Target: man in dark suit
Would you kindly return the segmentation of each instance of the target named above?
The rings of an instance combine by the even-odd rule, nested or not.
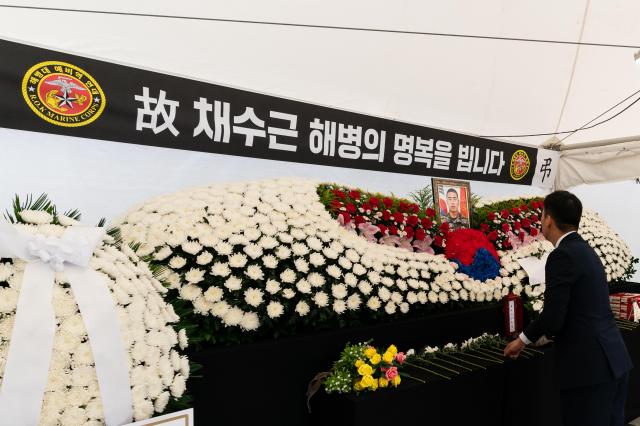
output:
[[[542,218],[542,233],[557,248],[549,254],[545,269],[546,287],[543,312],[504,351],[505,357],[516,358],[526,345],[536,341],[542,336],[553,337],[555,344],[555,364],[554,379],[560,390],[564,426],[624,426],[624,412],[628,383],[628,373],[632,366],[627,350],[610,308],[606,275],[601,261],[594,251],[580,236],[577,232],[582,212],[581,202],[576,196],[566,191],[556,191],[545,197]]]

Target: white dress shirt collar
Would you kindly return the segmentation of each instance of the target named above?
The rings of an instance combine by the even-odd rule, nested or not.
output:
[[[573,233],[578,232],[576,231],[569,231],[561,236],[557,241],[555,245],[556,249],[557,248],[563,239],[567,236]]]

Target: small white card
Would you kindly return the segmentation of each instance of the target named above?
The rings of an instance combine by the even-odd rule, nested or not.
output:
[[[152,418],[145,420],[129,424],[123,426],[194,426],[194,409],[188,409],[169,414]]]
[[[529,283],[532,285],[545,283],[545,267],[548,255],[548,252],[540,259],[534,257],[530,257],[519,259],[517,261],[525,271],[529,278]]]

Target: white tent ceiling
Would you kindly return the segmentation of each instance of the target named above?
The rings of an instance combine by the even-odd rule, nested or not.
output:
[[[634,49],[431,36],[129,16],[0,8],[0,36],[228,85],[390,118],[480,135],[504,135],[536,133],[578,128],[640,87],[640,66],[633,62]],[[80,9],[262,21],[570,41],[586,42],[631,45],[640,45],[640,2],[629,0],[506,1],[383,1],[375,0],[298,2],[293,0],[168,2],[115,0],[101,3],[51,0],[2,2],[23,6]],[[639,135],[636,107],[600,127],[573,135],[565,143]],[[548,137],[518,138],[520,142],[540,144]],[[562,112],[572,73],[573,80]]]

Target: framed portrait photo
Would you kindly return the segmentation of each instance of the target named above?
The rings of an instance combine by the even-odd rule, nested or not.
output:
[[[432,183],[434,206],[440,220],[449,223],[451,230],[462,228],[469,228],[471,219],[470,202],[471,195],[470,188],[470,182],[436,178],[432,178]]]

